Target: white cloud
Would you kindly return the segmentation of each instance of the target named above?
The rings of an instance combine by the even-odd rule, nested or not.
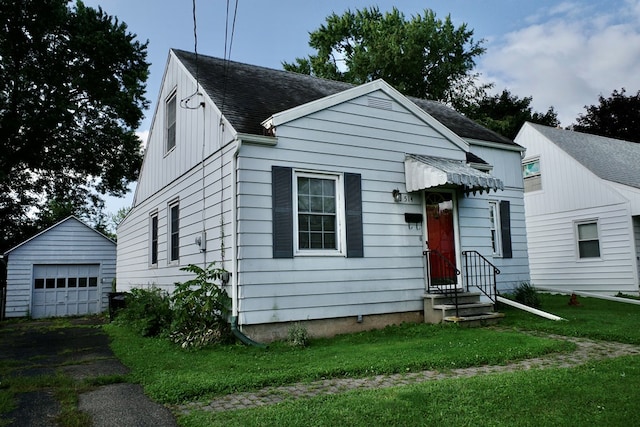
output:
[[[488,80],[495,82],[495,90],[499,92],[506,88],[519,97],[532,96],[534,110],[544,112],[550,105],[554,107],[563,126],[571,125],[580,114],[585,112],[584,106],[598,104],[598,95],[609,96],[613,90],[625,87],[630,94],[640,90],[640,30],[640,0],[611,3],[618,8],[609,7],[605,10],[595,10],[592,6],[568,2],[562,3],[551,9],[540,11],[529,19],[530,25],[494,40],[487,47],[487,52],[479,64],[479,69]]]

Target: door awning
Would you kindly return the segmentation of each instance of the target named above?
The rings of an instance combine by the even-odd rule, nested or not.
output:
[[[464,187],[466,193],[503,190],[504,186],[501,180],[487,173],[471,167],[464,161],[412,154],[408,154],[405,159],[405,179],[407,192],[412,192],[445,185],[455,185]]]

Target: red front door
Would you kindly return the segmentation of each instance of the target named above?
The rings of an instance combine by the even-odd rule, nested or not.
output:
[[[456,261],[452,193],[428,192],[425,194],[426,200],[427,234],[427,243],[430,250],[429,259],[431,284],[436,285],[453,284],[457,283],[457,278],[455,273]]]

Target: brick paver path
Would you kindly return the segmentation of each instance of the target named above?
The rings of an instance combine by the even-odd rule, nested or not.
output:
[[[257,391],[219,396],[210,401],[194,402],[172,407],[178,413],[188,413],[193,410],[213,411],[217,412],[275,404],[284,401],[330,394],[337,394],[352,390],[378,389],[419,383],[427,381],[449,378],[461,378],[492,373],[533,369],[574,367],[591,361],[630,355],[640,355],[640,346],[611,342],[597,341],[581,338],[574,338],[562,336],[546,335],[551,338],[567,340],[576,344],[578,349],[569,353],[557,353],[503,365],[490,365],[441,371],[434,370],[388,375],[381,375],[365,378],[339,378],[275,387],[267,387]]]

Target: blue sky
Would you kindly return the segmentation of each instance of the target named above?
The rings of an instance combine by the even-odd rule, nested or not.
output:
[[[521,97],[532,96],[534,109],[543,112],[553,105],[563,126],[571,125],[587,105],[597,104],[599,95],[609,96],[614,89],[626,88],[628,93],[640,91],[640,0],[592,0],[568,1],[532,0],[443,0],[420,1],[300,0],[238,0],[235,28],[230,54],[231,60],[280,69],[282,62],[305,56],[313,52],[308,45],[308,33],[318,28],[333,11],[340,14],[347,9],[357,9],[377,5],[381,11],[389,11],[394,5],[407,16],[422,14],[425,8],[432,9],[440,19],[450,14],[455,25],[466,23],[477,40],[483,39],[487,52],[477,61],[477,70],[485,81],[495,83],[495,91],[506,89]],[[140,40],[149,40],[148,59],[151,64],[147,95],[151,105],[139,130],[143,139],[150,126],[169,49],[173,47],[193,51],[194,43],[192,0],[83,0],[87,6],[100,6],[108,13],[124,21]],[[224,57],[227,2],[220,0],[196,0],[198,53]],[[113,212],[132,203],[130,195],[122,200],[108,199],[107,210]],[[232,18],[236,0],[230,0],[229,13]]]

